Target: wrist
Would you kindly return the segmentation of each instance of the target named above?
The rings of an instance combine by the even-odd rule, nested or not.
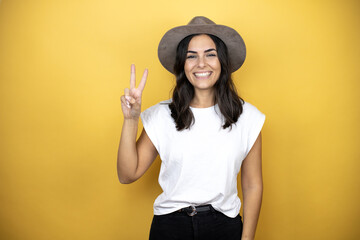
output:
[[[247,237],[243,237],[242,235],[241,240],[254,240],[254,238]]]
[[[124,118],[123,125],[123,127],[128,128],[136,129],[137,130],[138,128],[139,118]]]
[[[243,230],[241,240],[254,240],[255,238],[256,237],[252,234],[249,234],[245,229],[245,232],[243,228]]]
[[[126,122],[132,124],[130,123],[138,124],[139,120],[139,117],[131,117],[129,118],[124,118],[124,124]]]

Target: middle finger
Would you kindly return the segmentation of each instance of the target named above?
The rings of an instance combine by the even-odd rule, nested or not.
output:
[[[131,89],[135,88],[136,84],[136,76],[135,65],[133,64],[131,64],[131,68],[130,83],[130,89]]]

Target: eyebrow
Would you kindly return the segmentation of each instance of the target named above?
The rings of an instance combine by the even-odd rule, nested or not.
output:
[[[208,49],[204,51],[205,53],[213,51],[216,51],[216,49],[212,48],[210,49]],[[192,53],[196,54],[198,52],[194,51],[187,51],[187,53]]]

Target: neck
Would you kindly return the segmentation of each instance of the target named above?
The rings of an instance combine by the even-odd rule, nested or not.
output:
[[[191,107],[200,108],[205,108],[213,106],[215,104],[214,91],[212,90],[211,92],[207,91],[195,91],[195,95],[190,104]]]

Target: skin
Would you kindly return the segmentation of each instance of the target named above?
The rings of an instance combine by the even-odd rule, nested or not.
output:
[[[219,78],[221,71],[221,65],[217,56],[216,45],[208,35],[198,35],[193,37],[189,43],[187,57],[184,68],[186,77],[193,86],[195,91],[195,96],[191,104],[193,108],[194,107],[208,107],[214,105],[214,85]]]
[[[121,103],[124,119],[118,152],[117,167],[119,181],[124,184],[128,184],[133,182],[140,178],[152,164],[158,154],[156,149],[149,138],[144,128],[138,140],[136,141],[139,119],[141,111],[141,97],[145,86],[148,73],[147,69],[144,71],[143,76],[138,87],[136,89],[135,70],[135,66],[131,64],[130,88],[125,88],[123,97],[121,95]]]
[[[141,111],[141,97],[145,86],[148,73],[147,68],[144,72],[138,87],[136,89],[135,70],[135,66],[131,65],[130,88],[124,89],[124,94],[121,98],[121,103],[124,119],[118,152],[117,167],[118,173],[118,177],[121,183],[126,184],[132,183],[141,177],[151,165],[156,158],[158,154],[156,149],[149,138],[144,128],[137,142],[136,140],[139,118]],[[187,77],[195,89],[195,95],[190,106],[201,108],[209,107],[214,105],[214,85],[220,76],[221,70],[221,66],[217,57],[216,46],[210,37],[206,35],[197,35],[190,41],[184,69]],[[261,154],[261,132],[248,155],[242,163],[241,172],[241,181],[243,193],[243,208],[244,206],[242,240],[250,240],[254,239],[257,224],[261,206],[263,186],[262,181]],[[208,73],[202,76],[198,74]]]
[[[250,151],[245,159],[242,164],[241,171],[241,180],[243,199],[243,225],[242,240],[252,240],[254,239],[262,202],[263,185],[262,176],[262,138],[260,133]]]

